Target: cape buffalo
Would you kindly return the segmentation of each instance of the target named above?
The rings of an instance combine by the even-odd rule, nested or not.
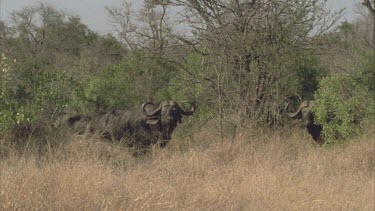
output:
[[[125,143],[130,147],[135,147],[140,148],[154,144],[160,141],[160,146],[163,147],[170,141],[172,134],[178,123],[181,123],[182,116],[190,116],[196,111],[196,105],[192,102],[183,102],[191,104],[191,109],[187,112],[179,106],[177,102],[173,101],[164,101],[160,103],[145,102],[141,107],[127,110],[120,110],[116,109],[104,114],[97,115],[89,118],[78,117],[77,115],[67,118],[67,122],[71,125],[74,125],[76,120],[81,121],[84,119],[91,120],[86,122],[90,125],[90,130],[100,134],[101,136],[110,140],[117,140]]]
[[[300,105],[298,109],[293,113],[286,113],[289,117],[297,119],[302,119],[307,130],[312,137],[317,143],[321,144],[325,143],[321,136],[322,126],[318,124],[315,124],[314,119],[314,115],[312,111],[312,107],[313,107],[315,102],[313,101],[303,101]],[[289,102],[286,106],[285,110],[287,111],[288,107],[290,103]]]

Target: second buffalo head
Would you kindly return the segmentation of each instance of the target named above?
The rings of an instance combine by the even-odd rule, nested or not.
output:
[[[289,117],[297,119],[302,119],[307,130],[312,137],[317,143],[322,144],[325,142],[321,136],[322,129],[323,129],[321,125],[315,123],[313,110],[312,109],[315,103],[314,101],[303,101],[300,105],[298,109],[293,113],[286,113]],[[288,111],[289,102],[286,106],[285,110]]]
[[[305,125],[314,124],[314,117],[312,111],[312,107],[314,106],[315,102],[313,101],[303,101],[300,105],[298,109],[293,113],[286,113],[289,117],[299,119],[303,119]],[[286,106],[285,110],[287,111],[288,110],[289,102]]]
[[[147,102],[142,105],[142,109],[143,113],[147,118],[147,124],[157,125],[162,133],[162,138],[165,142],[171,139],[171,136],[178,123],[181,123],[182,116],[189,116],[194,113],[196,109],[196,105],[192,102],[184,102],[191,104],[191,109],[188,111],[186,111],[179,106],[176,101],[162,101],[156,109],[150,110],[147,109],[148,105],[152,105],[152,107],[158,106],[151,102]]]

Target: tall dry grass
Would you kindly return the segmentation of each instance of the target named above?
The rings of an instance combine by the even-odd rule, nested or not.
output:
[[[234,140],[222,140],[212,132],[203,132],[195,135],[193,139],[174,139],[166,149],[155,149],[146,156],[134,158],[127,149],[117,145],[85,137],[76,136],[61,148],[41,158],[30,155],[24,156],[12,154],[0,161],[1,177],[1,206],[3,210],[25,209],[72,210],[371,210],[375,209],[375,200],[374,188],[375,168],[374,135],[365,135],[349,143],[333,147],[317,147],[305,133],[294,133],[290,136],[281,135],[277,132],[268,132],[260,136],[254,136],[252,131],[238,133]]]

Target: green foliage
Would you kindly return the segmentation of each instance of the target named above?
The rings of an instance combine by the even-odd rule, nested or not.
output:
[[[253,118],[258,124],[269,125],[276,124],[281,118],[280,105],[285,97],[297,92],[303,99],[312,99],[318,87],[318,81],[327,74],[314,52],[305,46],[311,42],[311,27],[323,8],[311,1],[304,1],[300,4],[285,2],[268,7],[263,5],[253,11],[260,19],[256,21],[250,21],[251,17],[244,13],[240,21],[231,17],[237,17],[238,8],[228,2],[224,2],[225,7],[208,7],[203,3],[184,5],[195,14],[213,13],[226,14],[225,8],[233,9],[224,22],[215,19],[215,16],[207,16],[216,26],[201,32],[199,20],[191,25],[194,35],[188,43],[200,43],[194,47],[204,55],[192,52],[190,46],[182,46],[184,37],[175,41],[172,28],[150,25],[151,29],[159,31],[158,35],[148,34],[147,30],[128,34],[134,48],[125,49],[125,45],[112,35],[101,36],[91,30],[76,16],[69,16],[61,11],[42,4],[13,13],[9,26],[3,31],[1,48],[14,58],[18,58],[19,62],[13,63],[1,58],[1,123],[5,128],[24,122],[32,122],[41,114],[52,116],[61,111],[70,110],[89,112],[137,106],[146,101],[174,100],[178,101],[191,100],[198,102],[199,109],[193,118],[200,118],[204,121],[219,113],[224,118],[233,116],[243,118],[240,122]],[[327,77],[321,84],[317,97],[321,104],[317,109],[321,122],[325,127],[327,136],[339,136],[346,137],[355,132],[351,131],[351,124],[357,124],[366,114],[355,116],[354,111],[361,110],[364,103],[357,105],[369,91],[374,95],[375,86],[373,55],[368,55],[358,67],[358,71],[350,77],[338,76]],[[352,24],[343,23],[334,39],[346,41],[351,39]],[[278,11],[283,12],[284,16],[274,16]],[[139,17],[148,17],[146,13]],[[124,51],[127,57],[123,61]]]
[[[12,115],[13,113],[10,108],[12,107],[12,103],[9,99],[9,88],[8,88],[11,82],[11,77],[12,65],[10,61],[6,58],[4,54],[1,54],[0,63],[0,120],[1,124],[0,125],[0,129],[1,129],[8,126],[8,124],[14,121],[15,116]]]
[[[178,101],[191,100],[197,100],[204,95],[204,89],[203,84],[198,81],[197,78],[192,78],[192,74],[196,77],[201,68],[201,64],[203,59],[201,55],[195,54],[188,55],[186,67],[190,74],[185,71],[177,71],[178,74],[170,75],[169,84],[163,87],[157,93],[157,100],[164,100],[173,99]]]
[[[1,130],[9,128],[16,124],[31,123],[38,117],[42,115],[48,118],[52,118],[57,113],[76,107],[73,100],[81,88],[79,83],[66,75],[63,72],[55,71],[38,70],[36,73],[32,63],[29,67],[26,62],[21,65],[12,64],[2,55],[1,66],[1,91],[0,112]]]
[[[170,64],[157,59],[146,59],[142,60],[134,59],[128,59],[117,65],[111,65],[104,69],[98,74],[88,79],[86,82],[85,94],[88,100],[93,106],[93,110],[107,110],[111,108],[126,108],[134,106],[149,100],[151,101],[169,99],[170,96],[168,92],[170,82],[175,76],[176,68]]]
[[[353,24],[349,23],[346,21],[345,21],[341,23],[341,24],[338,28],[338,32],[337,34],[338,38],[342,41],[347,45],[348,45],[348,42],[354,38],[351,35],[351,34],[353,30]]]
[[[186,71],[180,71],[176,74],[170,75],[169,83],[167,84],[161,89],[156,93],[156,99],[160,101],[165,100],[174,100],[178,102],[189,101],[193,101],[197,103],[198,108],[193,117],[191,118],[187,118],[185,125],[189,125],[184,128],[189,128],[190,130],[195,126],[199,127],[200,123],[203,123],[210,119],[214,118],[216,109],[215,111],[210,104],[209,101],[212,96],[208,94],[206,88],[202,82],[198,78],[200,74],[202,67],[203,57],[197,53],[193,53],[188,55],[186,61]],[[186,104],[181,104],[180,106],[184,107]],[[189,108],[183,108],[186,109],[191,109]]]
[[[68,76],[62,72],[58,71],[54,72],[48,71],[44,71],[37,77],[35,86],[33,92],[34,92],[32,96],[33,100],[33,104],[40,108],[40,110],[48,111],[48,115],[52,115],[56,112],[61,111],[68,109],[80,110],[79,106],[73,99],[79,95],[82,91],[82,87],[81,83]]]
[[[320,82],[318,90],[315,97],[316,99],[316,104],[313,108],[315,115],[315,121],[323,126],[323,135],[327,143],[333,143],[338,139],[344,139],[349,138],[358,134],[362,131],[361,124],[363,121],[374,116],[374,107],[375,103],[374,98],[369,92],[366,86],[360,83],[351,74],[334,74],[325,78]]]
[[[370,52],[363,55],[361,60],[354,66],[355,70],[356,71],[352,74],[354,78],[355,78],[357,82],[365,86],[371,94],[373,96],[375,96],[375,54],[374,52]]]
[[[21,67],[23,63],[32,63],[37,66],[36,70],[42,68],[57,69],[81,79],[86,78],[93,73],[97,72],[101,69],[109,64],[118,63],[123,57],[124,48],[120,42],[111,35],[102,36],[91,30],[86,25],[82,23],[79,16],[71,16],[55,8],[42,4],[26,7],[19,11],[12,12],[9,23],[4,28],[0,28],[1,33],[1,43],[0,48],[10,57],[19,59]]]
[[[297,61],[297,76],[298,80],[296,80],[298,84],[299,90],[298,88],[298,93],[302,99],[314,99],[314,94],[318,88],[319,81],[324,77],[328,75],[328,71],[321,66],[319,60],[316,55],[311,52],[307,52],[301,53]]]
[[[139,96],[136,96],[137,93],[135,92],[134,88],[136,84],[134,78],[135,78],[133,70],[128,64],[120,64],[107,67],[100,73],[88,79],[85,83],[85,94],[88,100],[88,101],[92,103],[94,107],[91,109],[98,110],[104,110],[116,107],[122,106],[127,107],[139,100]]]

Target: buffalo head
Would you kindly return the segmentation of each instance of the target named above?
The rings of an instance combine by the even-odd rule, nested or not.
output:
[[[146,111],[146,107],[149,105],[155,106],[155,104],[151,102],[147,102],[142,105],[142,110],[143,114],[147,117],[146,122],[151,125],[157,125],[162,133],[162,141],[169,141],[171,138],[171,136],[178,123],[181,123],[182,116],[190,116],[195,112],[196,108],[195,104],[192,102],[184,102],[191,104],[191,109],[188,111],[186,111],[179,106],[176,101],[162,101],[157,108],[151,111]]]
[[[322,126],[314,123],[314,115],[312,109],[315,103],[314,101],[303,101],[295,112],[291,113],[288,113],[288,107],[290,103],[287,104],[285,109],[286,113],[290,118],[297,119],[302,119],[307,130],[312,137],[317,143],[321,144],[324,142],[321,136]]]

